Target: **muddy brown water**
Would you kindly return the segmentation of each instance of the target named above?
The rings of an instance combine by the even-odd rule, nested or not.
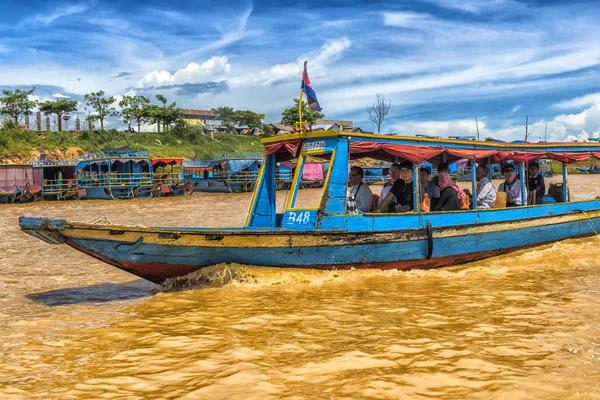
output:
[[[391,399],[595,399],[600,398],[600,241],[598,237],[570,240],[465,265],[430,271],[315,271],[220,265],[189,277],[184,290],[156,286],[90,258],[67,247],[49,245],[21,233],[16,223],[19,215],[36,215],[87,221],[106,215],[113,223],[180,226],[239,226],[243,223],[250,199],[250,194],[196,194],[187,198],[110,201],[48,202],[0,207],[0,398],[5,399]],[[579,200],[600,196],[600,176],[571,176],[572,190]],[[318,198],[318,189],[303,194],[307,203]],[[285,193],[278,192],[281,207]]]

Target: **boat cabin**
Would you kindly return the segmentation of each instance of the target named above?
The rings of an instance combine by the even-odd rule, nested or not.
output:
[[[600,144],[580,143],[500,143],[465,140],[449,140],[330,131],[289,135],[263,139],[265,147],[264,161],[246,222],[246,229],[270,227],[280,229],[302,230],[306,229],[341,230],[381,230],[424,227],[428,223],[438,226],[446,226],[507,220],[518,220],[570,212],[574,209],[600,209],[600,202],[596,200],[569,203],[569,191],[562,189],[567,187],[567,164],[595,157],[600,157]],[[447,212],[424,212],[418,199],[419,187],[418,171],[421,164],[428,162],[437,166],[440,162],[453,163],[465,158],[471,172],[479,164],[491,165],[501,162],[511,162],[522,171],[527,171],[526,164],[544,157],[563,164],[563,184],[556,187],[560,192],[556,204],[532,204],[524,206],[496,209],[477,209],[477,204],[473,201],[472,209]],[[351,213],[347,211],[348,174],[351,161],[366,157],[387,162],[410,161],[413,165],[413,189],[414,209],[406,213]],[[300,189],[305,166],[308,158],[319,158],[330,164],[318,202],[307,202]],[[293,181],[282,213],[276,212],[276,164],[293,160],[296,164]],[[520,179],[522,204],[527,204],[526,179]],[[471,193],[476,199],[478,189],[473,172],[471,177]]]
[[[100,152],[85,155],[76,167],[76,177],[78,186],[85,190],[87,199],[119,199],[137,197],[151,197],[154,190],[154,176],[152,163],[147,150],[134,150],[126,147],[119,149],[104,150]]]
[[[0,167],[0,203],[5,203],[21,202],[29,200],[39,190],[34,187],[33,178],[33,172],[32,165],[26,164],[2,164]]]
[[[75,171],[78,160],[32,160],[34,183],[42,189],[40,193],[43,199],[56,199],[56,200],[73,198],[78,199],[78,192],[76,180],[76,173]]]
[[[253,190],[262,161],[262,153],[225,153],[208,160],[190,160],[184,162],[184,175],[190,179],[194,190],[202,192],[245,192]]]

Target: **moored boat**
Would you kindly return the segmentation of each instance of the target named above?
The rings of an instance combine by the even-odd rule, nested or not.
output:
[[[152,164],[147,150],[134,150],[127,147],[117,149],[104,150],[100,152],[86,155],[76,166],[76,173],[77,185],[81,192],[81,196],[90,199],[124,199],[137,197],[144,198],[152,197],[155,189]]]
[[[154,196],[182,196],[187,194],[190,195],[193,193],[193,188],[190,179],[186,179],[184,175],[183,162],[183,158],[162,158],[160,159],[152,159],[152,165],[155,173],[154,178],[155,187]]]
[[[587,143],[523,143],[515,144],[435,139],[328,131],[266,138],[264,156],[244,228],[182,228],[84,224],[37,217],[20,217],[20,227],[26,233],[52,244],[65,244],[112,265],[156,283],[186,274],[217,263],[234,263],[278,267],[333,269],[365,268],[396,269],[434,268],[471,261],[564,239],[594,235],[600,228],[600,200],[569,202],[566,164],[600,156],[600,145]],[[477,162],[489,164],[509,160],[521,166],[543,156],[563,164],[563,184],[558,202],[547,204],[479,209],[457,211],[423,212],[417,199],[419,191],[418,166],[423,162],[440,163],[468,159],[473,172]],[[355,213],[347,211],[347,182],[349,161],[365,157],[391,162],[406,161],[413,163],[413,210],[405,213]],[[299,200],[303,168],[307,157],[317,157],[330,163],[319,200],[311,204]],[[297,160],[293,181],[282,212],[276,210],[277,162]],[[522,204],[528,204],[525,182],[521,181]],[[472,175],[472,194],[477,195],[475,179]]]
[[[191,179],[192,186],[194,191],[205,192],[218,192],[222,193],[241,192],[248,192],[254,190],[255,185],[262,160],[262,153],[226,153],[207,160],[192,160],[184,162],[184,174]]]
[[[0,164],[0,203],[8,204],[18,202],[27,202],[32,201],[39,192],[39,188],[33,183],[33,168],[31,164]]]
[[[66,199],[79,199],[79,190],[77,186],[75,169],[79,160],[35,160],[31,162],[33,166],[33,179],[36,186],[40,188],[39,197],[43,199],[57,200]]]

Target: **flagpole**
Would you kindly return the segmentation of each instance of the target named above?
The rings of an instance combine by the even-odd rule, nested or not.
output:
[[[302,118],[302,112],[303,92],[303,88],[301,85],[299,103],[298,107],[299,117],[298,128],[302,133],[304,130]],[[307,66],[307,61],[305,61],[304,64],[304,68],[302,78],[303,79],[306,72]]]

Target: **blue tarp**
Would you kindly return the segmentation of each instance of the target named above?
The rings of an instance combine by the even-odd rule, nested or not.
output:
[[[262,162],[261,160],[229,160],[227,165],[228,175],[234,175],[244,170],[253,171],[258,171]]]

